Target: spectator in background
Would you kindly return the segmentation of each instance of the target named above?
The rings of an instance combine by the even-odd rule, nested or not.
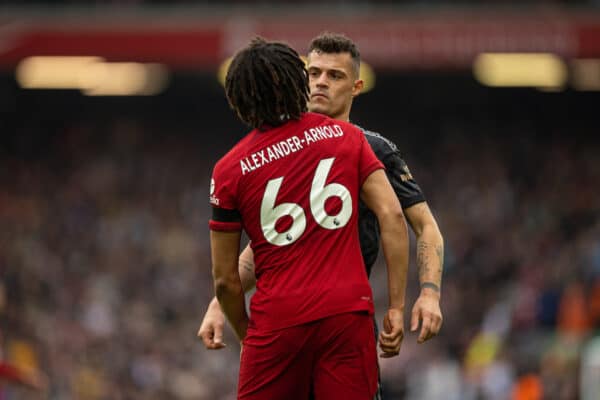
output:
[[[2,388],[8,386],[15,385],[20,386],[37,391],[43,391],[47,389],[48,385],[47,378],[39,371],[39,367],[34,352],[29,343],[24,341],[12,342],[9,349],[12,354],[11,361],[13,358],[16,362],[8,362],[2,354],[3,341],[1,331],[0,333],[0,393],[2,393]]]

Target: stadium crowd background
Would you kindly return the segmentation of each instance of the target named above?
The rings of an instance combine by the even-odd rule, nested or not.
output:
[[[134,100],[80,102],[78,95],[25,93],[5,83],[3,107],[0,182],[0,316],[5,360],[46,373],[49,381],[48,399],[226,399],[234,397],[238,355],[233,337],[228,330],[227,350],[207,352],[194,335],[212,293],[207,232],[208,207],[207,194],[211,166],[244,131],[230,114],[217,84],[204,92],[193,93],[193,84],[136,108]],[[381,363],[387,391],[394,398],[427,399],[506,399],[517,386],[526,393],[541,385],[546,398],[577,399],[582,355],[600,321],[600,227],[598,216],[600,171],[599,148],[591,97],[521,90],[519,105],[509,100],[513,97],[451,81],[466,89],[457,103],[442,79],[417,92],[414,80],[383,76],[380,87],[357,101],[354,114],[356,122],[385,133],[399,144],[438,219],[447,243],[442,305],[445,319],[441,337],[418,347],[414,335],[407,335],[400,358]],[[380,311],[385,305],[384,267],[377,264],[373,281]],[[27,390],[5,386],[4,399],[40,398]],[[417,275],[412,259],[409,302],[414,301]]]
[[[494,5],[501,4],[511,6],[526,4],[557,5],[584,5],[599,4],[598,0],[524,0],[520,1],[512,0],[462,0],[458,1],[448,0],[404,0],[400,1],[388,0],[323,0],[318,2],[309,0],[305,0],[300,2],[296,1],[287,0],[276,2],[269,0],[228,0],[224,1],[210,0],[95,0],[9,0],[5,3],[12,5],[28,5],[51,4],[90,5],[112,5],[123,6],[140,5],[144,6],[151,5],[171,5],[175,4],[186,5],[216,5],[220,6],[224,4],[233,5],[263,5],[272,6],[276,3],[292,3],[296,4],[301,3],[309,4],[350,6],[363,5],[367,6],[372,5],[396,5],[400,4],[405,5],[450,5],[454,6],[458,4],[471,5]]]
[[[0,399],[234,399],[239,354],[233,335],[227,330],[227,350],[207,352],[195,335],[209,299],[213,296],[208,245],[208,184],[213,163],[246,132],[228,109],[221,88],[212,75],[175,75],[168,90],[160,96],[144,98],[87,98],[70,91],[23,91],[5,70],[0,76],[0,359],[42,375],[49,384],[42,394],[0,382]],[[587,399],[581,388],[594,386],[584,378],[599,365],[600,289],[600,145],[597,114],[598,92],[543,92],[532,89],[492,89],[480,87],[467,73],[386,73],[379,75],[376,88],[358,99],[351,115],[354,122],[383,134],[397,143],[437,218],[447,246],[442,295],[444,325],[440,336],[418,347],[413,333],[406,336],[400,357],[382,361],[383,382],[390,399]],[[372,278],[378,311],[386,305],[385,268],[379,260]],[[417,275],[412,250],[408,305],[416,299]]]

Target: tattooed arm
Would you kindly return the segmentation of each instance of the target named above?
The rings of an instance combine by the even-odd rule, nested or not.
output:
[[[256,283],[255,271],[254,256],[253,251],[249,244],[248,244],[241,253],[239,257],[239,272],[243,289],[246,294],[255,287]]]
[[[209,304],[209,305],[197,334],[208,349],[220,349],[224,347],[223,338],[223,333],[225,318],[218,301],[215,296]],[[243,291],[247,293],[256,285],[254,257],[252,250],[248,244],[239,256],[238,265],[239,273]]]
[[[418,340],[420,344],[436,335],[441,327],[442,321],[442,316],[439,304],[440,300],[443,260],[443,239],[435,219],[427,205],[424,194],[412,175],[406,163],[402,158],[397,146],[388,140],[372,133],[367,133],[367,137],[380,158],[386,167],[386,173],[402,206],[405,216],[416,236],[417,242],[417,263],[421,288],[420,296],[413,307],[411,319],[411,331],[415,331],[421,321],[421,329]]]
[[[419,273],[419,279],[421,290],[420,295],[413,308],[411,318],[411,331],[416,331],[421,321],[421,330],[417,342],[422,343],[439,333],[442,323],[442,314],[439,304],[441,292],[444,247],[443,238],[436,222],[426,202],[422,202],[405,209],[405,215],[415,233],[417,241],[417,265]]]

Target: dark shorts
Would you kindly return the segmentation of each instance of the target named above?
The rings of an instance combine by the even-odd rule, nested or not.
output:
[[[262,333],[249,329],[245,339],[241,359],[238,389],[238,399],[293,400],[307,400],[313,391],[315,399],[373,400],[377,389],[378,368],[372,317],[366,313],[348,313],[337,315],[309,323],[272,332]]]

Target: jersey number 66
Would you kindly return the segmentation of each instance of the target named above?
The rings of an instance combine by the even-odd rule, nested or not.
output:
[[[310,192],[310,207],[312,215],[319,226],[332,230],[339,229],[345,226],[351,218],[352,212],[352,202],[351,195],[348,189],[339,183],[331,183],[324,185],[335,158],[328,158],[320,161],[316,169]],[[306,215],[301,206],[295,203],[282,203],[276,206],[275,202],[284,177],[269,180],[267,184],[261,205],[261,226],[265,239],[273,245],[282,246],[294,243],[304,233],[306,226]],[[336,215],[328,215],[325,209],[325,201],[331,197],[338,197],[342,202],[341,208]],[[285,232],[278,232],[275,227],[277,221],[283,216],[290,216],[293,221],[290,227]]]

